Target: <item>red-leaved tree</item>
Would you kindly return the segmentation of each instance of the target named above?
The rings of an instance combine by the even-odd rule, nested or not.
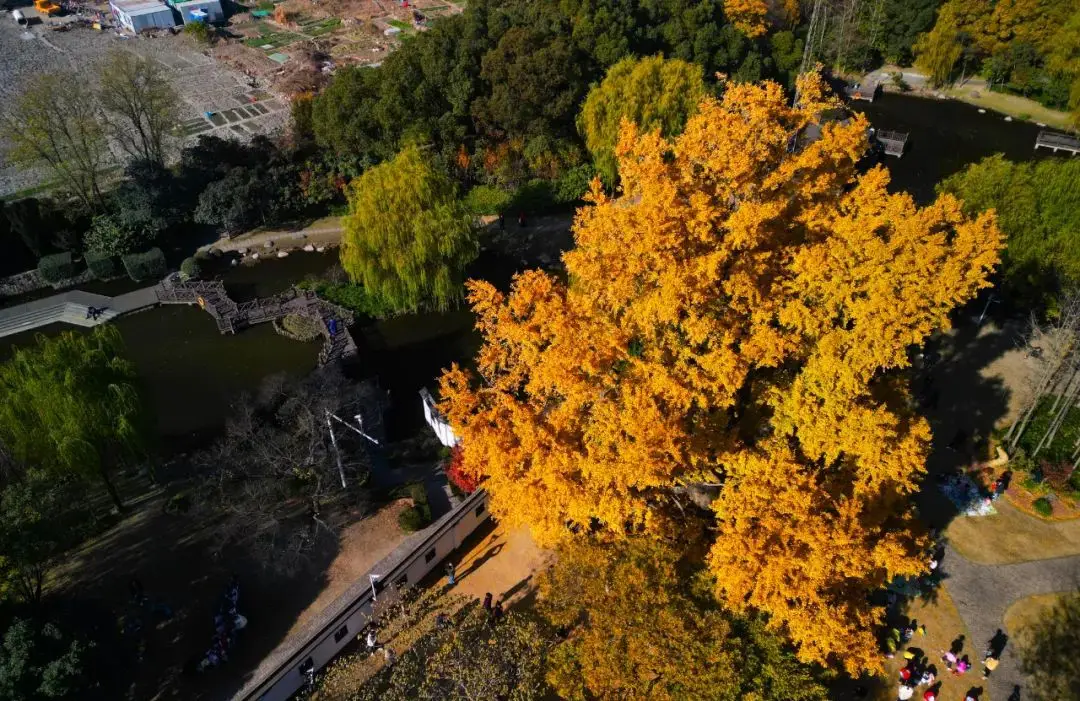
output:
[[[462,446],[459,444],[453,448],[450,463],[446,470],[446,474],[451,483],[463,492],[467,494],[471,494],[478,488],[480,481],[478,477],[470,473],[465,472],[463,468],[464,464]]]

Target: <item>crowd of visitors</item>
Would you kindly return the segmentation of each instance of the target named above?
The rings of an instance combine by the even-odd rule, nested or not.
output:
[[[211,644],[199,662],[197,668],[200,672],[210,668],[216,667],[228,661],[229,657],[229,652],[236,644],[238,637],[238,633],[246,627],[247,619],[238,611],[239,589],[239,578],[234,574],[226,589],[220,598],[213,619],[214,632]]]

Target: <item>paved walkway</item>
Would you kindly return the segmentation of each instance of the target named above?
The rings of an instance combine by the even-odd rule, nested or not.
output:
[[[951,547],[947,547],[942,566],[945,576],[944,583],[967,627],[970,638],[965,643],[964,650],[973,664],[972,686],[987,686],[992,701],[1006,701],[1016,686],[1025,687],[1016,648],[1016,631],[1005,631],[1009,639],[997,669],[985,683],[980,680],[982,656],[988,642],[999,629],[1004,629],[1004,615],[1009,606],[1018,600],[1034,595],[1075,590],[1080,582],[1080,555],[1007,565],[980,565],[967,560]],[[931,658],[939,651],[928,651]]]
[[[154,285],[114,297],[100,295],[78,290],[73,290],[0,310],[0,337],[19,333],[58,322],[87,327],[91,327],[108,321],[117,316],[156,305],[158,301]],[[105,310],[95,318],[87,317],[87,307]]]

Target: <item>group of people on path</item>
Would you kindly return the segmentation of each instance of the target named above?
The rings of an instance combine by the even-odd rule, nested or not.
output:
[[[493,601],[493,595],[489,592],[485,594],[482,603],[482,607],[492,620],[497,621],[503,617],[504,613],[503,606],[501,601]],[[456,584],[456,568],[453,562],[448,562],[445,569],[447,577],[447,584],[449,588]]]
[[[109,308],[103,307],[97,308],[88,305],[85,318],[97,321],[101,315]]]
[[[920,687],[927,687],[921,697],[922,701],[938,701],[941,684],[938,680],[938,669],[916,648],[909,648],[902,653],[908,662],[899,673],[898,701],[907,701],[914,698]],[[948,650],[942,649],[940,658],[948,672],[958,677],[965,675],[973,667],[968,655],[963,654],[964,636],[960,635],[953,642]],[[998,666],[1007,638],[1000,628],[988,642],[982,661],[982,680],[987,679]],[[890,629],[889,639],[905,644],[910,641],[916,631],[925,636],[925,628],[913,621],[900,628]],[[966,692],[964,701],[978,701],[982,688],[973,687]],[[894,652],[897,646],[889,645]]]
[[[484,610],[492,620],[496,622],[502,619],[504,613],[501,600],[497,601],[492,604],[493,596],[490,592],[485,594],[482,604]]]
[[[220,599],[213,619],[214,627],[214,635],[210,646],[198,664],[197,669],[199,671],[218,666],[228,661],[229,657],[229,651],[235,646],[238,636],[238,632],[246,627],[248,620],[238,612],[239,588],[239,578],[234,574]]]

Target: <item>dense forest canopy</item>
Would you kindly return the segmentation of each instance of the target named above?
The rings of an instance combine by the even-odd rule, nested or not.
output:
[[[312,105],[313,134],[318,143],[358,169],[390,157],[409,141],[419,139],[432,143],[445,164],[454,166],[466,180],[515,187],[534,177],[553,178],[586,161],[587,154],[576,132],[575,119],[591,83],[598,83],[610,67],[627,56],[659,55],[695,63],[710,81],[720,71],[742,82],[772,76],[789,83],[801,57],[802,43],[788,31],[776,40],[749,37],[725,16],[725,3],[715,0],[571,0],[531,2],[480,0],[469,3],[464,13],[438,20],[430,29],[404,43],[379,68],[349,68],[341,71]]]
[[[1073,111],[1080,109],[1080,3],[1076,0],[949,0],[940,7],[933,29],[920,37],[915,46],[919,64],[940,85],[964,74],[981,73],[992,86],[1034,98],[1051,107]]]

